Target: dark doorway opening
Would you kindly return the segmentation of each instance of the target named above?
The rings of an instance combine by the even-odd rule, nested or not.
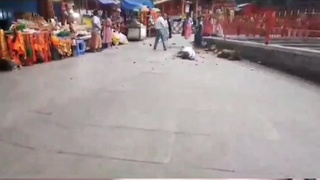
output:
[[[10,23],[8,19],[3,19],[1,20],[0,21],[0,29],[7,30],[10,28]]]
[[[189,5],[189,11],[188,15],[191,16],[192,15],[191,12],[195,13],[194,10],[194,5],[195,4],[191,3]]]

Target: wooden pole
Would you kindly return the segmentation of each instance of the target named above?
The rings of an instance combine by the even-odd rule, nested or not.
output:
[[[95,0],[96,6],[97,11],[99,7],[99,3],[98,0]]]
[[[184,17],[185,1],[186,0],[182,0],[181,3],[181,16]]]
[[[89,3],[88,5],[88,0],[85,0],[85,4],[86,14],[88,14],[88,11],[89,7],[88,9]]]
[[[195,12],[196,10],[195,14],[197,18],[198,16],[199,12],[198,14],[199,9],[198,11],[199,5],[199,0],[196,0],[195,3]]]

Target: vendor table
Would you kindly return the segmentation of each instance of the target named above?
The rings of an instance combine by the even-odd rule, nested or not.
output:
[[[146,38],[147,34],[147,30],[146,26],[142,25],[139,27],[128,27],[128,34],[127,36],[128,40],[142,40]]]
[[[82,36],[75,38],[79,40],[84,40],[86,44],[86,50],[89,50],[90,49],[89,42],[90,44],[91,35],[86,35],[88,36]]]

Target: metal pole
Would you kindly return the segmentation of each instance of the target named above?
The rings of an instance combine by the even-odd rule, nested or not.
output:
[[[99,8],[99,0],[95,0],[96,6],[97,11]]]

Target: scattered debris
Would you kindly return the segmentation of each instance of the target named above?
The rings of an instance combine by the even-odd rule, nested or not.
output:
[[[206,49],[205,50],[206,52],[211,51],[215,51],[216,50],[216,46],[215,45],[211,45]]]
[[[233,50],[223,49],[222,51],[218,52],[217,57],[227,59],[232,61],[236,61],[241,60],[240,54],[238,50]]]
[[[254,68],[252,68],[249,70],[254,71]]]
[[[258,64],[261,64],[261,61],[258,61]]]
[[[134,62],[133,60],[133,64],[136,64],[135,60]]]
[[[152,47],[152,44],[150,42],[149,46]]]
[[[44,115],[49,116],[53,114],[52,112],[48,112],[37,110],[30,110],[29,112],[41,115]]]
[[[218,54],[219,52],[218,48],[217,50],[216,48],[213,52],[214,54]]]

